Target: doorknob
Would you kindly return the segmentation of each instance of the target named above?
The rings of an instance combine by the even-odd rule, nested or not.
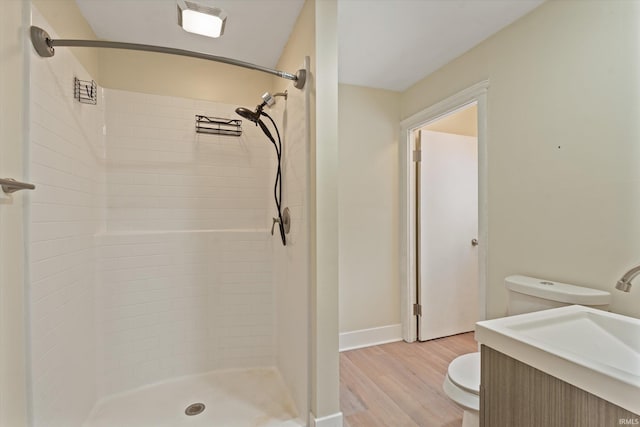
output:
[[[475,238],[471,240],[471,245],[475,247],[475,246],[479,246],[477,245],[479,244],[477,239]]]

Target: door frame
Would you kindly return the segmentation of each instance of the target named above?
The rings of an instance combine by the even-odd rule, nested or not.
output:
[[[484,80],[469,87],[419,112],[400,122],[401,132],[399,140],[400,201],[400,276],[402,335],[405,342],[414,342],[417,338],[417,326],[416,317],[413,313],[413,305],[416,300],[416,291],[417,287],[416,274],[417,263],[416,252],[415,184],[415,171],[411,155],[414,146],[413,135],[418,129],[470,104],[476,103],[478,112],[478,136],[477,140],[478,154],[478,241],[478,265],[479,269],[478,292],[479,301],[478,320],[484,320],[486,316],[486,307],[488,236],[488,232],[487,143],[487,94],[490,81]]]

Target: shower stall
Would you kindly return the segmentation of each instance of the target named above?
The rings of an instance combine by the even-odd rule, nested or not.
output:
[[[196,115],[235,119],[237,104],[102,88],[94,83],[76,83],[76,97],[89,97],[88,104],[74,99],[73,77],[89,82],[93,79],[67,48],[58,47],[54,58],[41,58],[33,50],[30,60],[30,122],[28,174],[38,190],[28,196],[28,267],[30,423],[33,427],[260,426],[305,426],[309,409],[309,84],[300,90],[289,81],[286,99],[280,98],[268,112],[282,133],[279,166],[272,145],[260,128],[248,120],[241,121],[238,136],[195,132]],[[291,215],[289,234],[271,233],[272,219],[280,215],[273,206],[273,181],[279,173],[280,203]],[[32,24],[50,29],[45,19],[32,8]],[[265,87],[265,91],[277,92],[282,87]]]

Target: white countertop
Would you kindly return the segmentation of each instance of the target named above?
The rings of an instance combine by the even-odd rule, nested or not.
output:
[[[476,323],[476,339],[480,343],[630,411],[640,415],[640,319],[630,317],[578,305],[574,305],[484,321]]]

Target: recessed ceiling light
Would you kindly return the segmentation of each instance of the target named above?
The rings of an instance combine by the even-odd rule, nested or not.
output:
[[[179,0],[177,4],[178,10],[178,23],[185,31],[210,37],[215,38],[219,37],[223,34],[226,21],[226,14],[220,9],[202,5],[189,1],[183,0]]]

